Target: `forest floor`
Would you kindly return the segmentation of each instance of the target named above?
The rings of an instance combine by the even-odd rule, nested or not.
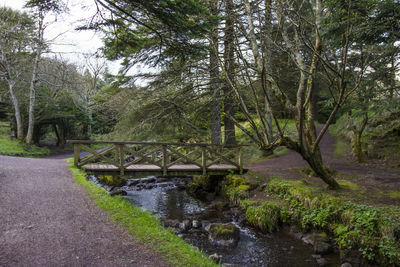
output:
[[[335,172],[335,176],[342,188],[338,190],[327,190],[322,180],[312,176],[307,163],[298,153],[291,151],[284,155],[245,166],[247,168],[266,177],[278,176],[284,179],[296,180],[300,180],[307,185],[321,188],[325,192],[332,195],[345,198],[354,202],[376,206],[387,205],[400,205],[400,168],[396,166],[395,162],[380,160],[368,160],[366,163],[360,164],[350,155],[346,154],[337,155],[334,153],[335,145],[335,138],[328,131],[321,142],[320,146],[323,156],[324,162],[327,167]]]
[[[149,247],[139,242],[123,227],[115,223],[108,214],[97,206],[82,187],[75,183],[70,172],[67,168],[68,163],[60,159],[41,159],[0,156],[0,213],[2,217],[0,227],[0,266],[54,266],[58,265],[79,266],[166,266],[166,259],[161,255],[156,253]]]

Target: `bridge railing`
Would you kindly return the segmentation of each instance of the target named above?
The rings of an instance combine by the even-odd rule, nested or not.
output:
[[[162,171],[163,175],[167,175],[168,171],[174,169],[185,166],[190,166],[193,168],[199,168],[203,174],[207,174],[208,170],[220,168],[233,169],[243,173],[242,152],[243,145],[218,145],[198,143],[171,143],[149,142],[137,142],[129,141],[125,142],[113,141],[68,140],[67,143],[74,145],[74,165],[78,167],[82,167],[88,164],[106,164],[114,166],[123,175],[129,166],[138,165],[148,165],[158,168]],[[94,149],[90,147],[92,145],[101,145],[102,149]],[[86,151],[85,156],[80,153]]]

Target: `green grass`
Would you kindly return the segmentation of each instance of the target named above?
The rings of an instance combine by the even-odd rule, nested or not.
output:
[[[384,191],[381,193],[385,196],[396,199],[400,199],[400,192],[398,191],[390,190],[386,190],[388,191]]]
[[[340,185],[342,188],[355,191],[358,190],[360,190],[358,185],[355,183],[351,182],[347,180],[341,180],[337,179],[337,181]]]
[[[99,187],[86,179],[86,174],[74,166],[70,166],[69,168],[76,182],[84,188],[94,200],[99,207],[111,214],[113,219],[120,224],[126,227],[133,236],[137,239],[165,256],[167,263],[173,266],[218,266],[203,253],[183,240],[174,233],[163,228],[159,219],[152,216],[150,212],[141,209],[133,206],[130,202],[119,196],[112,197],[104,189]],[[67,161],[72,163],[72,158]]]
[[[349,143],[342,139],[343,138],[337,137],[335,138],[334,155],[336,157],[338,157],[352,153],[351,152],[351,151]]]
[[[0,122],[0,154],[3,155],[13,156],[34,157],[39,157],[49,155],[50,153],[49,149],[47,148],[38,147],[33,145],[27,145],[20,141],[15,139],[11,139],[9,136],[9,123],[5,122]]]

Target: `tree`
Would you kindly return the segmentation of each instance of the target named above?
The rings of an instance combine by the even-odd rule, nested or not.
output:
[[[347,80],[347,86],[352,86],[357,89],[350,97],[347,105],[348,113],[348,130],[353,131],[352,143],[353,151],[359,162],[365,162],[365,152],[363,148],[362,139],[363,134],[369,123],[371,114],[377,106],[385,107],[386,110],[390,108],[396,84],[395,74],[399,67],[395,62],[399,60],[400,48],[393,45],[399,40],[398,29],[400,29],[399,15],[400,7],[393,1],[381,1],[359,0],[357,1],[348,1],[337,3],[330,3],[329,8],[333,11],[331,16],[325,22],[326,33],[332,37],[326,46],[334,53],[339,46],[340,36],[338,34],[345,25],[351,25],[351,43],[348,61],[348,66],[346,70]],[[346,21],[341,21],[341,16],[347,13],[350,18]],[[328,72],[332,78],[336,75],[332,72]],[[387,103],[382,103],[385,99]],[[370,25],[374,25],[373,29]]]
[[[207,7],[203,1],[191,0],[187,1],[165,0],[161,1],[155,0],[116,1],[108,0],[95,0],[99,7],[100,21],[90,24],[86,28],[101,30],[107,35],[104,41],[104,53],[110,60],[124,59],[123,64],[127,70],[137,62],[157,65],[168,64],[175,60],[186,60],[191,57],[195,57],[202,53],[206,53],[206,47],[203,43],[196,40],[199,36],[204,36],[209,28],[215,23],[215,19],[209,16]],[[107,15],[105,11],[109,11],[111,15]]]
[[[35,55],[30,86],[29,108],[28,117],[28,127],[27,134],[25,140],[26,144],[31,144],[33,140],[33,134],[35,122],[34,116],[35,102],[35,92],[37,80],[39,63],[41,59],[43,51],[46,47],[44,37],[44,33],[46,26],[44,20],[47,12],[61,12],[61,6],[59,1],[47,0],[29,0],[25,6],[35,9],[35,16],[37,19],[37,24],[35,40],[35,45],[33,49]]]
[[[24,132],[22,118],[19,101],[15,90],[16,86],[25,70],[24,67],[29,58],[29,47],[33,38],[34,26],[34,22],[31,17],[24,13],[7,8],[0,8],[0,51],[1,55],[0,62],[0,76],[7,81],[11,100],[13,107],[17,130],[17,138],[22,140]]]
[[[106,73],[104,73],[106,66],[106,61],[100,58],[95,54],[85,56],[86,65],[85,67],[86,69],[83,76],[84,80],[80,92],[76,92],[81,96],[82,101],[83,109],[87,115],[88,120],[87,127],[87,133],[89,137],[92,133],[93,119],[93,115],[94,97],[96,93],[101,87],[102,81],[102,76]]]

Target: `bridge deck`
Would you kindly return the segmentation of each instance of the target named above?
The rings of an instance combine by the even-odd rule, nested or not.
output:
[[[163,169],[156,165],[148,164],[137,164],[126,167],[124,170],[125,175],[136,177],[143,177],[144,175],[163,176]],[[203,170],[199,166],[192,164],[176,164],[168,167],[168,176],[174,176],[193,175],[202,174]],[[119,173],[120,171],[118,167],[110,164],[87,164],[82,166],[82,169],[87,170],[85,171],[101,174],[106,174]],[[235,173],[239,173],[240,171],[236,166],[228,164],[214,164],[207,167],[207,174],[214,175],[225,175],[232,172]]]

